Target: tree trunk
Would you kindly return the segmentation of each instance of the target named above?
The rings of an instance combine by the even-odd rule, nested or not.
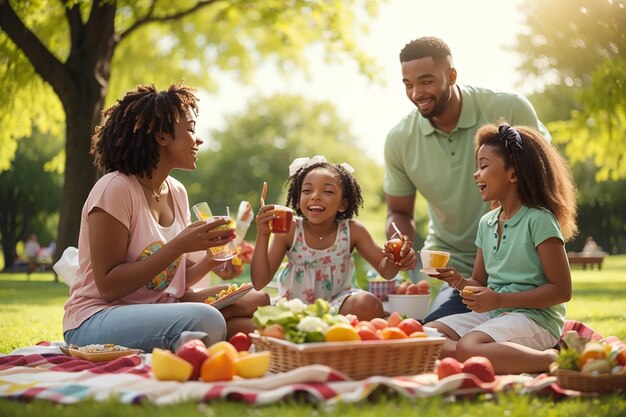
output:
[[[82,207],[97,177],[97,172],[93,164],[93,158],[89,155],[90,145],[90,139],[104,104],[104,94],[92,92],[88,94],[74,96],[67,101],[66,114],[66,156],[63,191],[58,229],[57,249],[54,255],[54,263],[58,260],[67,246],[77,246],[79,233]],[[88,91],[88,88],[81,88],[81,91]],[[81,82],[86,84],[86,79]],[[95,82],[93,76],[91,82]]]

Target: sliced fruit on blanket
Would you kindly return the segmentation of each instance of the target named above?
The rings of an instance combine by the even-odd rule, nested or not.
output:
[[[152,370],[156,378],[163,381],[187,381],[191,375],[193,370],[193,365],[168,350],[154,348],[152,352]]]
[[[248,351],[251,346],[252,342],[251,338],[246,334],[242,332],[238,332],[230,338],[229,342],[235,347],[237,351],[241,352],[242,351]]]
[[[219,352],[225,351],[234,362],[238,357],[238,352],[236,348],[230,343],[226,341],[220,341],[208,347],[208,352],[210,356],[214,355]]]
[[[236,373],[235,361],[226,350],[222,350],[210,356],[206,359],[201,368],[201,377],[202,381],[206,382],[223,381],[232,380]]]
[[[250,353],[241,357],[235,362],[236,374],[241,377],[246,378],[256,378],[264,376],[269,371],[270,363],[270,351],[261,351],[263,352]]]
[[[203,363],[209,356],[209,353],[204,343],[198,339],[192,339],[179,346],[176,351],[176,355],[190,363],[193,367],[192,375],[188,378],[192,380],[197,380],[200,375],[200,370]]]

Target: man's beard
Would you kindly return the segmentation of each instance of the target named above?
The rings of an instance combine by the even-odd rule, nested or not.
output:
[[[439,115],[443,112],[450,101],[452,96],[452,90],[450,85],[448,85],[444,93],[440,96],[439,96],[435,102],[435,106],[431,112],[425,114],[420,111],[418,105],[418,110],[423,117],[427,119],[431,119]]]

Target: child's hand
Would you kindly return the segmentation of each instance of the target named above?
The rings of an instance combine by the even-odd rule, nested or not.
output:
[[[260,208],[256,216],[257,234],[259,236],[269,237],[270,233],[269,222],[274,219],[274,205],[265,205]]]
[[[410,270],[415,268],[417,264],[417,258],[411,242],[406,235],[402,235],[400,239],[395,238],[385,242],[383,252],[386,258],[394,262],[394,264],[400,267],[400,270]]]
[[[225,225],[229,223],[229,217],[216,217],[209,220],[196,222],[188,226],[175,237],[170,243],[178,246],[183,253],[205,250],[211,247],[222,246],[235,238],[234,228],[224,228],[221,230],[211,230],[217,227]]]
[[[464,277],[453,267],[445,267],[441,268],[436,268],[437,273],[428,273],[429,276],[446,282],[450,287],[458,289],[459,291],[462,289],[459,284],[463,283]]]
[[[227,260],[212,270],[223,280],[229,280],[233,279],[238,276],[243,272],[243,266],[237,266],[232,264],[231,260]]]
[[[479,313],[491,311],[496,309],[499,307],[498,302],[499,294],[487,287],[471,286],[465,286],[460,293],[463,300],[462,301],[468,308],[475,312]]]

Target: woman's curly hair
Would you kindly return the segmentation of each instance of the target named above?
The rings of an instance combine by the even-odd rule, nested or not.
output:
[[[104,125],[96,127],[92,140],[91,153],[94,157],[94,164],[105,173],[116,171],[129,175],[147,175],[149,179],[159,160],[157,137],[162,134],[170,134],[174,139],[174,124],[192,111],[198,113],[198,99],[195,95],[195,90],[180,84],[171,84],[167,90],[159,92],[154,84],[137,86],[135,90],[129,92],[112,106],[102,112],[105,119]]]

